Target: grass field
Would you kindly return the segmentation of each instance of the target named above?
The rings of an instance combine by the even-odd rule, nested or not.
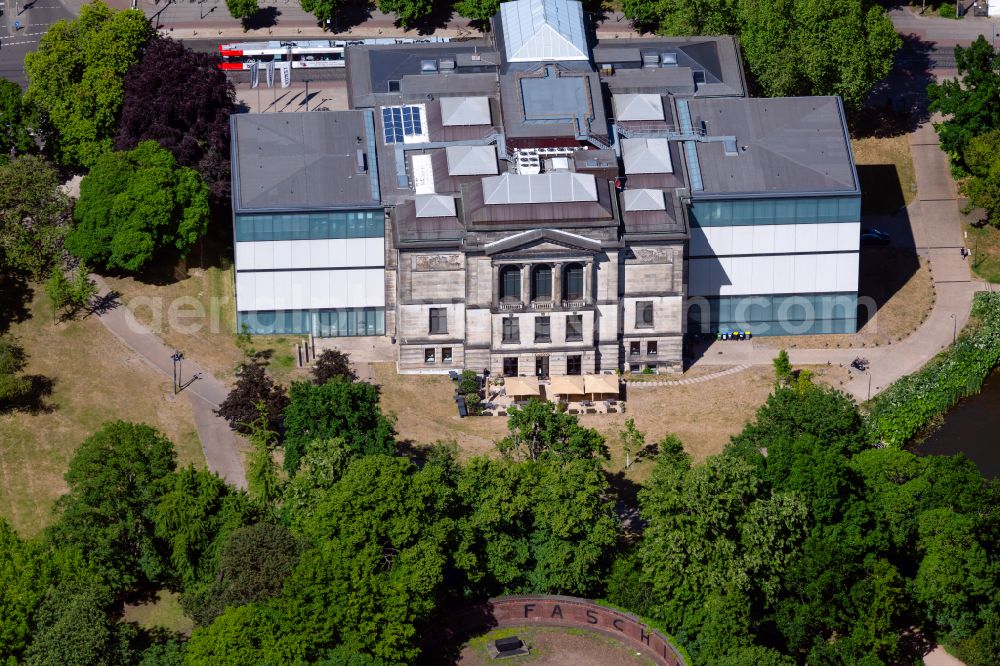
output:
[[[978,227],[971,225],[965,225],[968,236],[967,245],[973,253],[972,267],[974,272],[983,279],[993,283],[1000,283],[1000,230],[990,226]]]
[[[203,454],[186,399],[173,397],[170,379],[152,368],[111,335],[95,317],[55,324],[40,289],[36,289],[28,320],[12,325],[10,333],[18,338],[30,357],[26,373],[47,377],[53,381],[52,394],[43,400],[50,408],[31,413],[22,411],[0,415],[0,513],[24,536],[36,534],[50,522],[52,502],[66,490],[63,477],[70,459],[78,445],[105,422],[118,419],[146,422],[162,430],[176,445],[180,463],[204,467]]]
[[[145,603],[125,606],[123,620],[127,622],[134,622],[144,629],[162,628],[170,632],[189,636],[195,627],[193,621],[184,614],[179,599],[179,594],[172,592],[162,591],[157,594],[156,599]]]
[[[191,268],[186,278],[161,283],[144,282],[134,278],[105,278],[111,288],[119,292],[121,301],[132,310],[138,320],[156,333],[167,344],[183,352],[209,370],[216,378],[229,383],[244,355],[237,345],[234,320],[235,298],[232,267]],[[304,338],[300,336],[254,336],[251,344],[254,349],[270,354],[268,371],[276,380],[286,384],[293,379],[304,378],[309,371],[296,368],[293,354],[294,344]]]
[[[699,461],[722,450],[732,435],[741,431],[770,393],[773,386],[773,370],[765,365],[717,379],[681,386],[629,387],[626,414],[580,415],[582,425],[597,429],[606,436],[611,455],[608,468],[614,473],[622,469],[625,460],[619,435],[627,418],[633,418],[638,428],[646,433],[648,441],[655,441],[670,433],[677,435],[695,461]],[[448,439],[457,440],[462,460],[477,455],[496,455],[495,442],[507,434],[507,419],[502,417],[459,417],[453,400],[454,384],[446,376],[426,375],[396,375],[394,364],[381,363],[373,366],[374,381],[382,386],[382,408],[395,414],[400,438],[419,445]],[[841,367],[812,367],[818,381],[836,386],[846,375]],[[634,482],[641,482],[649,475],[650,462],[638,462],[625,475]]]

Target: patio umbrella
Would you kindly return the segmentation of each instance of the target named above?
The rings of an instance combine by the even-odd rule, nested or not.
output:
[[[585,392],[594,396],[598,394],[612,394],[617,398],[620,392],[619,380],[617,376],[604,374],[597,374],[595,375],[588,375],[584,376]]]
[[[508,396],[516,397],[539,396],[540,392],[538,380],[534,377],[507,377],[504,382],[505,391]]]
[[[575,375],[573,376],[553,376],[548,387],[548,393],[565,397],[573,395],[583,395],[586,393],[584,376]]]

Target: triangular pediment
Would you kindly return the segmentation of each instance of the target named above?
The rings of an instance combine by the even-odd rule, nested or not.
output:
[[[541,254],[550,253],[555,254],[570,251],[591,254],[601,251],[601,245],[598,241],[572,233],[554,229],[536,229],[511,235],[506,238],[487,244],[484,249],[487,255],[514,253],[522,254],[528,252]]]

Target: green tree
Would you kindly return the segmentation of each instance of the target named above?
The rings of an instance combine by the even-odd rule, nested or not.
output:
[[[285,527],[268,523],[259,523],[254,525],[239,528],[230,533],[223,543],[219,552],[217,573],[211,583],[191,592],[186,592],[181,602],[186,612],[201,626],[209,625],[228,608],[267,600],[280,594],[285,580],[298,562],[303,546]]]
[[[159,254],[168,250],[183,256],[206,233],[209,215],[208,189],[198,172],[186,167],[178,167],[173,155],[151,140],[131,151],[106,153],[95,161],[92,171],[82,180],[80,198],[74,210],[77,226],[66,239],[67,248],[83,261],[108,268],[138,272]]]
[[[285,467],[291,476],[295,474],[309,441],[340,437],[353,452],[364,455],[379,453],[390,454],[395,450],[395,432],[393,420],[382,413],[379,404],[378,388],[364,382],[351,382],[339,376],[319,386],[308,382],[293,382],[289,393],[290,403],[284,412],[284,435]]]
[[[37,146],[29,131],[29,113],[23,101],[20,86],[8,80],[0,78],[0,154],[8,156],[19,155],[36,151]]]
[[[776,381],[781,384],[787,381],[792,376],[792,366],[790,362],[788,353],[785,349],[781,349],[773,360],[773,364],[775,373]]]
[[[22,346],[9,336],[0,336],[0,413],[9,409],[23,400],[30,392],[32,388],[31,380],[21,374],[27,364],[27,357]]]
[[[71,460],[65,478],[70,490],[56,502],[58,521],[48,530],[53,543],[78,548],[116,595],[159,581],[167,573],[165,546],[155,535],[154,513],[165,488],[164,483],[176,466],[175,454],[171,442],[154,429],[146,425],[117,421],[106,424],[82,443]]]
[[[38,542],[21,540],[6,521],[0,518],[0,620],[0,662],[7,663],[9,659],[20,659],[32,635],[34,614],[45,597],[47,589],[55,582],[57,572],[44,548]]]
[[[331,21],[344,4],[342,0],[299,0],[303,10],[314,15],[320,23],[324,25],[324,29],[328,25],[326,22]]]
[[[626,419],[625,427],[619,434],[621,439],[625,458],[624,469],[628,469],[636,462],[656,455],[659,449],[659,445],[655,443],[647,444],[645,434],[636,427],[633,418]],[[673,435],[669,435],[664,439],[664,443],[677,439]]]
[[[134,656],[130,645],[135,633],[130,625],[116,623],[109,612],[113,600],[107,590],[98,586],[74,582],[63,584],[49,591],[34,618],[35,627],[31,643],[27,649],[25,663],[31,666],[48,666],[58,664],[68,666],[125,666],[132,663]]]
[[[1000,130],[1000,56],[996,55],[989,41],[980,35],[969,47],[955,46],[955,56],[958,78],[929,85],[930,110],[939,112],[945,117],[944,121],[935,125],[943,148],[951,156],[953,163],[961,161],[971,140],[977,135],[994,130]]]
[[[597,460],[529,460],[519,463],[506,459],[475,458],[461,472],[457,489],[466,507],[463,530],[472,536],[475,559],[470,559],[466,574],[482,586],[486,594],[511,593],[561,593],[588,596],[598,589],[611,562],[611,556],[617,541],[617,525],[608,496],[607,481]]]
[[[609,455],[604,438],[598,431],[581,426],[577,417],[566,413],[564,409],[551,402],[532,399],[523,408],[513,407],[508,412],[508,429],[511,433],[498,443],[498,448],[506,455],[520,459],[560,458],[564,459],[601,457],[607,459]]]
[[[71,202],[61,189],[59,176],[54,168],[40,157],[28,155],[0,164],[0,266],[23,273],[33,279],[39,279],[62,263],[64,239],[70,227],[71,215]]]
[[[883,7],[865,0],[739,0],[736,24],[739,28],[740,41],[748,68],[758,86],[769,96],[810,95],[839,95],[849,107],[859,107],[875,85],[891,71],[894,55],[902,43]]]
[[[259,10],[258,0],[226,0],[226,7],[232,17],[240,20],[245,30],[249,19],[255,16]]]
[[[462,559],[452,514],[455,501],[454,491],[445,483],[443,469],[433,464],[419,470],[408,460],[375,454],[354,460],[345,474],[323,498],[302,530],[316,546],[304,553],[293,574],[286,580],[288,624],[296,628],[299,635],[314,642],[313,651],[344,643],[391,662],[412,662],[418,652],[416,623],[428,620],[438,607],[450,561]]]
[[[500,0],[459,0],[455,4],[455,9],[459,15],[479,23],[486,24],[499,10]]]
[[[972,176],[962,182],[960,188],[969,200],[963,212],[968,213],[977,207],[984,209],[987,223],[1000,228],[1000,130],[993,130],[982,135],[973,137],[969,141],[963,154],[965,165]]]
[[[228,608],[207,627],[196,628],[186,645],[184,660],[185,666],[216,666],[221,663],[230,666],[259,666],[263,664],[284,664],[301,663],[306,654],[295,634],[289,632],[281,612],[273,607],[260,604],[248,604]]]
[[[284,486],[281,510],[281,514],[285,523],[294,529],[301,530],[303,522],[312,515],[317,504],[325,495],[342,477],[348,466],[359,454],[348,447],[342,438],[329,438],[310,441],[307,445],[296,474]]]
[[[377,0],[378,10],[388,14],[394,14],[398,23],[405,29],[413,26],[428,17],[434,11],[435,5],[434,0]]]
[[[46,146],[60,165],[90,167],[111,148],[123,99],[123,78],[128,69],[139,60],[143,49],[153,34],[153,29],[141,10],[112,11],[100,0],[82,6],[79,19],[54,23],[41,39],[37,51],[25,55],[25,69],[29,83],[25,101],[39,109],[43,123]]]
[[[247,474],[249,493],[261,507],[271,507],[281,494],[281,486],[276,464],[273,457],[273,447],[277,444],[279,433],[270,428],[267,406],[261,401],[257,406],[258,417],[250,426],[249,438],[252,449],[249,456]]]
[[[89,278],[89,271],[85,264],[80,263],[73,272],[72,280],[67,278],[64,272],[60,269],[55,269],[45,284],[45,290],[54,314],[60,319],[72,319],[79,311],[88,307],[97,292],[96,284]]]
[[[210,581],[218,569],[218,553],[220,546],[231,532],[253,521],[258,517],[246,493],[226,484],[217,474],[187,466],[164,479],[164,491],[155,508],[155,534],[167,544],[173,569],[185,589],[193,588],[197,583]]]
[[[736,28],[736,10],[737,0],[655,0],[651,2],[647,0],[622,0],[622,10],[626,16],[634,21],[638,27],[665,35],[685,36],[690,35],[719,35],[732,34]]]

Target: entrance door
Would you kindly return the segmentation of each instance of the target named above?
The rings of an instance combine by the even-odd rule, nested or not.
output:
[[[540,355],[535,357],[536,365],[536,372],[535,370],[536,377],[543,378],[548,378],[549,374],[549,356],[545,355]]]

